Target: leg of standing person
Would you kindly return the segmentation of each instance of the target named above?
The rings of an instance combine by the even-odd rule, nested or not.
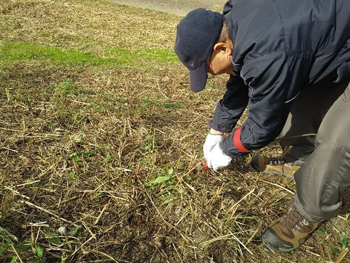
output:
[[[321,221],[330,219],[336,216],[341,205],[341,194],[346,187],[350,186],[350,84],[331,107],[325,116],[321,124],[316,138],[315,149],[310,156],[306,158],[305,162],[295,174],[296,185],[297,189],[293,205],[287,214],[274,222],[264,231],[262,238],[265,244],[274,250],[283,251],[289,251],[294,249],[303,243],[307,236],[313,232]]]
[[[341,203],[340,195],[344,188],[350,186],[350,84],[343,94],[333,105],[326,115],[320,126],[315,145],[315,150],[310,156],[295,176],[297,187],[297,194],[295,197],[295,205],[302,215],[303,215],[311,222],[330,219],[336,216]]]

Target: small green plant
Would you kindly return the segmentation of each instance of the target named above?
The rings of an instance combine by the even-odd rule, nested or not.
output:
[[[9,254],[6,257],[12,260],[9,262],[19,262],[17,256],[12,254],[14,248],[17,251],[25,251],[29,249],[31,244],[26,241],[20,242],[21,243],[16,243],[13,241],[15,238],[12,234],[5,229],[0,226],[0,257],[1,259],[4,255]],[[10,252],[11,254],[8,253]]]
[[[321,235],[326,235],[327,233],[319,229],[318,229],[313,233]]]
[[[86,158],[93,157],[94,156],[94,152],[89,150],[89,149],[83,151],[83,156]]]
[[[11,260],[10,263],[18,263],[19,262],[17,256],[12,255],[10,256]]]
[[[164,103],[164,107],[167,108],[171,109],[174,108],[180,108],[181,106],[181,104],[177,103]]]
[[[81,158],[79,154],[76,152],[74,152],[70,154],[69,157],[70,160],[73,161],[74,164],[81,165],[83,163]]]
[[[348,237],[341,233],[339,233],[340,240],[340,244],[342,249],[350,249],[350,239]],[[339,249],[335,247],[331,247],[331,251],[336,254],[340,254],[340,249]]]
[[[181,106],[181,104],[177,103],[172,103],[164,102],[156,100],[145,99],[142,101],[142,105],[145,107],[147,107],[151,105],[162,106],[166,108],[180,108]]]
[[[79,123],[79,121],[81,121],[84,117],[84,115],[81,111],[77,113],[72,117],[73,123]]]
[[[9,247],[13,246],[14,244],[10,237],[8,235],[6,230],[0,227],[0,256],[3,256]]]
[[[74,237],[80,237],[83,231],[83,227],[81,226],[77,226],[71,230],[68,235]]]
[[[106,157],[105,158],[105,162],[108,163],[110,162],[112,158],[110,153],[107,153]]]
[[[58,246],[62,245],[63,243],[58,233],[45,232],[42,234],[44,234],[47,239],[48,239],[51,244]]]
[[[36,244],[38,245],[35,245],[34,250],[37,257],[38,260],[39,258],[39,260],[43,258],[44,256],[44,247],[43,249],[40,245]]]
[[[350,241],[348,237],[340,233],[340,235],[339,233],[341,245],[343,249],[345,248],[349,248],[350,250]]]
[[[72,170],[69,175],[69,178],[72,180],[76,180],[78,178],[77,174],[75,170]]]
[[[66,80],[62,82],[61,82],[56,85],[56,91],[65,96],[69,95],[76,96],[78,94],[78,90],[74,82],[70,80]]]
[[[7,214],[8,215],[6,211],[2,211],[1,214],[0,222],[1,224],[5,222],[7,218]]]
[[[148,134],[145,139],[144,141],[144,145],[143,150],[145,152],[153,152],[154,150],[154,138],[150,135]]]
[[[157,186],[163,184],[171,185],[172,183],[172,179],[174,172],[174,168],[172,167],[162,173],[166,175],[163,175],[157,176],[152,182],[147,185],[149,187],[152,189]]]

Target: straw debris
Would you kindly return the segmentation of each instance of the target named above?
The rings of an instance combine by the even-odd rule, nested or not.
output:
[[[187,73],[172,51],[175,37],[175,29],[180,17],[163,13],[92,0],[16,0],[0,2],[0,116],[0,206],[0,262],[264,262],[332,262],[339,257],[330,248],[340,248],[338,231],[350,237],[347,211],[345,206],[340,217],[321,227],[322,234],[317,234],[295,253],[285,255],[273,253],[261,245],[260,232],[268,224],[286,211],[296,189],[291,179],[258,174],[250,170],[248,163],[250,156],[236,158],[229,169],[217,172],[203,170],[202,144],[208,131],[207,123],[225,86],[225,77],[211,78],[206,90],[199,95],[189,92]],[[278,151],[274,143],[268,147],[268,151]],[[349,260],[348,253],[342,253],[342,261]]]

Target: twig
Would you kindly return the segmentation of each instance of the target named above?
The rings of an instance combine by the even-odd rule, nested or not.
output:
[[[41,182],[39,181],[41,180],[37,180],[33,181],[21,184],[17,185],[17,187],[29,185],[37,183]]]
[[[164,93],[163,91],[162,93],[162,90],[158,82],[157,83],[157,87],[159,92],[168,100],[169,100],[169,96],[168,98]]]
[[[230,238],[232,235],[233,234],[229,234],[222,236],[210,239],[210,240],[205,241],[201,243],[200,242],[200,246],[205,246],[217,241],[221,240],[225,240],[230,239]]]
[[[190,213],[188,212],[184,213],[184,214],[178,221],[175,225],[176,226]]]
[[[33,223],[29,222],[29,225],[35,227],[50,227],[47,223],[46,221],[44,222]]]
[[[217,237],[201,243],[200,245],[208,245],[214,242],[221,240],[226,240],[231,238],[229,237],[232,237],[240,244],[252,255],[254,254],[236,237],[230,230],[229,232],[231,233],[223,236]]]
[[[236,241],[240,244],[252,255],[254,254],[245,246],[247,245],[244,245],[231,231],[231,234]]]
[[[8,103],[11,99],[11,96],[8,88],[5,88],[6,95]]]
[[[246,243],[247,246],[256,235],[259,231],[261,226],[262,226],[263,223],[261,221],[259,225],[251,236]]]
[[[75,250],[72,254],[68,256],[68,258],[72,258],[82,247],[96,237],[92,236],[81,245],[80,246],[80,247]]]
[[[172,243],[173,248],[174,248],[176,253],[179,258],[180,262],[183,263],[183,262],[180,256],[176,247],[174,243]]]
[[[97,225],[100,219],[107,208],[108,208],[109,204],[108,202],[103,208],[96,220],[95,219],[94,225]]]
[[[4,232],[8,237],[10,237],[11,240],[17,243],[18,242],[18,238],[14,235],[5,229],[0,226],[0,231]]]
[[[53,164],[50,166],[50,167],[42,172],[41,173],[38,177],[40,178],[44,175],[54,167],[58,164],[58,162]]]
[[[119,262],[111,256],[106,253],[96,250],[93,250],[90,252],[99,254],[108,258],[114,262]]]
[[[349,250],[350,249],[346,248],[342,250],[336,261],[336,263],[340,263],[346,256],[349,252]]]
[[[82,223],[85,228],[96,241],[96,236],[85,223],[83,220]]]
[[[5,186],[5,189],[12,191],[12,192],[21,197],[29,200],[31,199],[27,196],[20,194],[18,191],[11,188],[7,186]]]
[[[92,103],[88,103],[75,100],[71,99],[70,101],[80,104],[90,106],[91,104]]]
[[[52,212],[46,209],[36,205],[28,201],[20,201],[23,203],[27,204],[29,206],[33,207],[37,209],[45,212],[61,220],[62,221],[69,223],[77,227],[79,225],[77,225],[71,221],[68,220],[59,216]]]
[[[312,255],[319,257],[322,257],[318,254],[313,252],[308,249],[307,248],[306,252],[311,254]]]
[[[264,182],[271,185],[276,186],[284,190],[293,195],[296,194],[294,192],[280,185],[273,183],[263,180],[262,181]]]
[[[253,189],[243,197],[231,207],[228,211],[228,213],[236,207],[241,202],[249,196],[255,191],[255,188]],[[232,218],[232,215],[231,216]]]
[[[317,136],[317,134],[315,133],[310,133],[306,134],[298,135],[286,137],[285,139],[289,139],[296,138],[304,137]]]
[[[80,197],[77,196],[64,200],[57,205],[60,206],[64,204],[75,200],[79,198]]]
[[[7,147],[1,147],[0,150],[7,150],[11,151],[15,153],[19,153],[17,152],[19,151],[11,149]]]
[[[11,244],[11,246],[13,250],[20,262],[20,263],[24,263],[23,262],[18,253],[14,246]]]

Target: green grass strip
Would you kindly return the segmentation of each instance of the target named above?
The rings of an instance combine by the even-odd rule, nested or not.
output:
[[[75,65],[86,64],[96,66],[111,66],[115,65],[132,66],[146,65],[153,62],[162,63],[179,63],[175,53],[171,50],[161,49],[153,49],[131,50],[115,47],[105,51],[107,57],[103,57],[86,52],[74,50],[75,49],[43,45],[21,41],[1,40],[0,61],[10,63],[14,63],[20,61],[51,61],[55,63],[70,65]]]

